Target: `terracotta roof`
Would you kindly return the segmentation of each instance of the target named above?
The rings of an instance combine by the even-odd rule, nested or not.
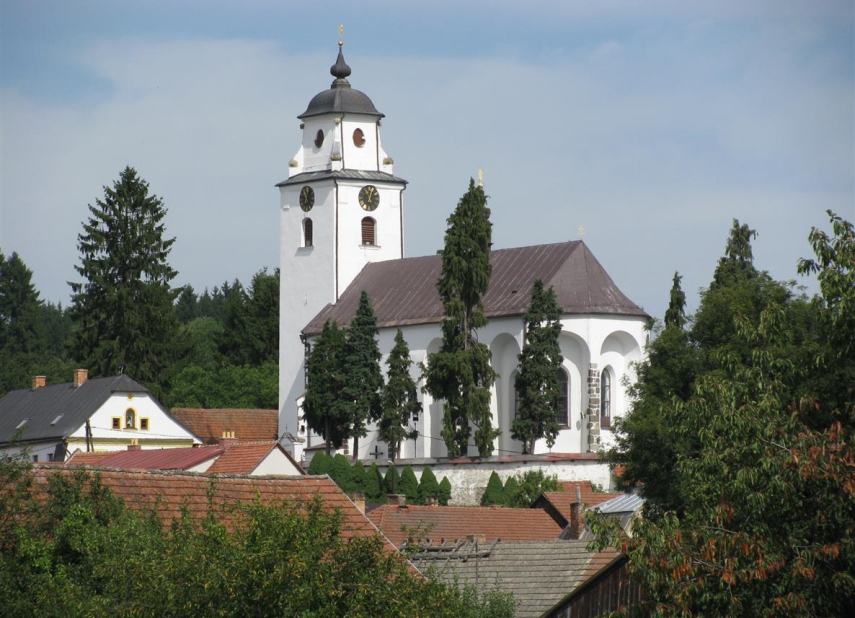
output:
[[[240,441],[228,446],[226,450],[212,465],[207,472],[220,474],[224,473],[233,474],[242,474],[247,475],[252,473],[271,451],[278,448],[300,472],[302,467],[294,460],[292,456],[275,441],[256,441],[252,442]]]
[[[580,487],[582,502],[589,508],[601,503],[623,495],[622,493],[603,493],[595,492],[590,481],[565,481],[558,483],[563,487],[563,491],[557,491],[545,492],[536,502],[533,508],[546,510],[561,523],[562,518],[565,527],[570,520],[570,505],[576,501],[576,488]]]
[[[113,456],[122,451],[105,451],[85,452],[77,450],[65,461],[65,465],[79,465],[83,464],[93,466],[97,465],[105,459]]]
[[[500,538],[504,540],[528,540],[557,539],[563,528],[544,510],[496,507],[440,506],[410,506],[384,505],[368,512],[369,519],[399,548],[408,538],[408,531],[437,541],[444,539],[451,541],[464,538],[471,534],[485,536],[488,542]]]
[[[134,469],[185,470],[225,453],[225,449],[219,446],[201,446],[197,447],[127,450],[114,453],[110,456],[99,461],[96,465],[111,468]],[[76,461],[72,463],[89,463]]]
[[[201,439],[205,444],[215,444],[222,438],[224,432],[232,431],[238,440],[274,440],[278,438],[278,411],[261,409],[208,409],[174,408],[170,411],[174,418]]]
[[[557,300],[565,314],[601,314],[634,316],[648,318],[647,314],[620,291],[587,247],[582,241],[496,250],[490,256],[493,268],[489,289],[483,300],[487,318],[521,315],[528,309],[533,283],[538,277],[556,290]],[[355,314],[362,290],[369,293],[379,328],[439,322],[443,314],[442,305],[436,286],[441,270],[441,255],[369,263],[364,267],[334,305],[327,305],[302,331],[311,336],[320,332],[326,320],[336,321],[346,327]]]
[[[308,501],[320,496],[326,506],[332,509],[340,509],[343,515],[343,536],[347,538],[355,536],[369,536],[378,534],[378,530],[328,476],[267,477],[223,476],[170,471],[134,471],[103,468],[93,468],[107,487],[129,507],[136,510],[154,510],[166,526],[186,508],[190,516],[196,520],[203,519],[207,511],[209,483],[213,482],[215,490],[212,500],[215,508],[240,502],[249,502],[259,498],[266,503],[274,503]],[[33,490],[39,498],[45,496],[49,474],[73,474],[74,467],[51,469],[36,465],[33,471]],[[388,541],[384,544],[388,551],[396,551]],[[229,521],[228,512],[224,510],[224,520]]]

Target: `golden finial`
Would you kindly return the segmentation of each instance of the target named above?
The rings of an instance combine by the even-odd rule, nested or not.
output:
[[[580,238],[584,238],[585,234],[585,230],[584,226],[580,226],[579,225],[578,232]]]
[[[479,168],[478,173],[478,183],[479,187],[483,188],[483,172],[481,168]]]
[[[339,36],[340,34],[339,43],[338,41],[339,46],[343,46],[343,36],[344,28],[343,24],[340,24],[338,28]]]

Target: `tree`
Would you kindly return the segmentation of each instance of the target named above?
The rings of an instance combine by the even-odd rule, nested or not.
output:
[[[487,486],[481,500],[481,506],[501,505],[504,501],[504,486],[498,474],[494,471],[489,478]]]
[[[366,499],[372,501],[382,500],[385,494],[384,487],[384,481],[376,462],[372,462],[367,472],[365,489]]]
[[[308,383],[303,405],[304,417],[309,428],[322,436],[327,444],[326,453],[330,454],[331,447],[340,448],[350,433],[350,423],[349,408],[344,395],[346,380],[346,370],[344,362],[346,347],[345,332],[334,322],[327,321],[324,325],[322,332],[312,349],[307,360]]]
[[[395,344],[391,351],[387,360],[388,371],[387,380],[382,392],[381,404],[382,412],[378,425],[378,437],[389,445],[389,457],[394,461],[400,451],[400,443],[407,439],[415,439],[418,434],[417,428],[409,429],[408,425],[422,410],[422,404],[418,401],[416,385],[410,374],[410,369],[413,363],[407,344],[400,329],[397,329]]]
[[[329,475],[344,492],[349,492],[354,490],[352,486],[351,466],[348,460],[344,455],[339,453],[333,456],[328,472]]]
[[[169,380],[171,389],[163,401],[172,407],[211,408],[249,408],[272,409],[278,405],[278,366],[273,363],[267,363],[259,367],[224,365],[210,369],[197,365],[187,365]]]
[[[397,485],[397,493],[406,495],[408,504],[419,504],[419,484],[412,467],[408,465],[404,467]]]
[[[725,254],[719,261],[715,271],[711,288],[720,285],[728,284],[755,277],[757,273],[756,269],[753,265],[753,254],[751,244],[751,240],[757,236],[756,231],[749,228],[747,224],[741,224],[734,218],[732,227],[725,250]]]
[[[480,456],[489,456],[493,450],[493,441],[501,432],[493,428],[490,407],[490,389],[495,379],[489,347],[477,340],[474,332],[487,324],[482,299],[488,288],[491,272],[490,256],[491,234],[490,213],[483,188],[470,179],[469,189],[449,218],[442,255],[442,270],[437,286],[443,303],[442,340],[440,351],[428,357],[425,389],[436,399],[444,399],[442,435],[451,458],[466,453],[472,432],[470,424],[475,425],[474,440]]]
[[[343,393],[349,418],[349,433],[354,441],[354,457],[358,458],[359,438],[368,434],[365,427],[367,420],[377,420],[381,415],[381,393],[383,386],[383,378],[379,362],[381,357],[376,338],[377,333],[376,320],[367,292],[362,291],[357,311],[347,332],[347,341],[345,357],[345,385]]]
[[[673,326],[677,328],[682,329],[685,323],[685,312],[686,300],[685,293],[682,291],[680,283],[682,278],[677,271],[675,272],[671,291],[669,305],[664,317],[664,322],[666,326]]]
[[[447,477],[443,477],[443,478],[439,485],[439,499],[440,505],[444,506],[448,505],[451,498],[452,488],[451,484]]]
[[[0,251],[0,394],[5,394],[8,390],[27,387],[31,369],[38,364],[44,355],[46,344],[46,335],[42,319],[44,306],[32,282],[32,272],[17,253],[13,253],[7,259]]]
[[[387,494],[396,494],[400,492],[399,481],[399,475],[395,466],[391,464],[388,468],[384,481],[384,489]]]
[[[192,286],[188,284],[182,287],[177,299],[175,307],[176,315],[178,319],[182,324],[186,324],[198,317],[198,299]]]
[[[367,484],[367,473],[361,461],[357,459],[350,468],[350,491],[365,493]]]
[[[311,475],[320,475],[327,474],[332,463],[332,458],[324,453],[317,453],[312,457],[307,473]]]
[[[531,508],[542,494],[549,491],[561,491],[563,487],[558,484],[556,475],[548,476],[540,469],[528,470],[521,474],[519,473],[509,478],[506,482],[503,494],[503,506],[518,508]]]
[[[430,467],[425,467],[422,473],[418,488],[419,498],[419,502],[422,504],[427,504],[431,498],[439,501],[440,495],[440,487],[436,477]]]
[[[506,480],[503,492],[503,499],[502,506],[510,506],[519,492],[519,485],[518,476],[511,476]]]
[[[546,437],[547,446],[551,449],[560,430],[556,417],[561,391],[558,375],[563,360],[558,341],[561,330],[561,310],[552,287],[545,291],[542,280],[536,278],[532,290],[531,304],[524,318],[526,339],[519,358],[520,364],[515,387],[519,395],[517,414],[512,423],[512,437],[523,442],[523,453],[533,453],[536,440]]]
[[[79,357],[96,376],[117,374],[123,364],[128,374],[149,384],[158,384],[170,361],[169,352],[178,325],[173,306],[175,295],[169,284],[177,273],[170,266],[167,259],[175,239],[166,239],[163,220],[167,212],[161,199],[149,193],[149,186],[132,167],[126,167],[112,187],[104,187],[104,199],[98,199],[95,206],[89,205],[90,216],[78,238],[80,265],[74,267],[86,282],[70,284],[73,292],[72,316],[76,325],[76,347]]]

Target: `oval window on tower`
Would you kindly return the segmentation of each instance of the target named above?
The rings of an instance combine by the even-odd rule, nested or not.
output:
[[[365,137],[363,132],[360,128],[356,128],[353,134],[353,141],[355,145],[360,148],[364,147],[365,141]]]
[[[323,144],[324,140],[324,131],[319,129],[317,132],[316,137],[314,141],[316,148],[320,148]]]

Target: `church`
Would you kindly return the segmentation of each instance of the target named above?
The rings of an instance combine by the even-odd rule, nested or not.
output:
[[[404,193],[408,182],[394,174],[393,161],[381,144],[382,115],[368,96],[352,87],[348,79],[351,74],[339,44],[338,58],[330,70],[333,77],[331,87],[314,96],[299,117],[303,141],[289,165],[289,177],[280,183],[280,308],[279,435],[289,438],[298,461],[323,445],[323,439],[309,430],[302,418],[301,405],[305,389],[305,357],[312,338],[317,336],[328,319],[346,327],[355,314],[361,292],[368,292],[377,320],[383,370],[397,330],[401,329],[411,351],[413,379],[420,379],[418,366],[441,347],[442,304],[436,286],[441,267],[441,256],[404,257]],[[522,454],[522,444],[511,437],[510,426],[516,410],[515,381],[525,335],[523,317],[529,305],[534,280],[538,278],[555,290],[562,311],[560,345],[563,361],[558,377],[564,393],[557,416],[562,429],[551,450],[542,439],[536,443],[535,453],[594,453],[610,443],[612,422],[627,411],[628,402],[624,384],[633,379],[633,363],[641,359],[646,341],[645,325],[649,316],[621,292],[582,240],[546,245],[493,250],[491,256],[492,274],[488,293],[482,298],[489,324],[478,331],[479,340],[489,345],[497,377],[492,393],[491,407],[494,425],[503,433],[495,440],[494,453],[500,457]],[[443,458],[448,454],[441,433],[443,404],[420,392],[424,410],[409,426],[418,431],[418,438],[401,445],[401,459]],[[384,458],[389,449],[369,424],[367,436],[359,441],[359,459]]]

